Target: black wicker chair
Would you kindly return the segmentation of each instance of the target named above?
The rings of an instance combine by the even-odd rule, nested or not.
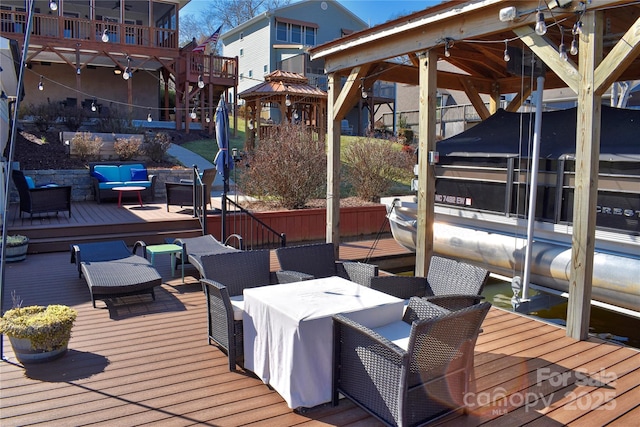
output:
[[[406,426],[421,425],[464,407],[464,396],[467,391],[473,364],[473,353],[480,327],[490,307],[490,303],[486,302],[452,312],[445,310],[440,314],[438,309],[418,298],[411,298],[404,321],[373,330],[365,327],[343,315],[334,315],[334,349],[333,404],[338,405],[339,392],[386,424],[392,426]]]
[[[427,278],[411,276],[384,276],[372,278],[370,287],[403,299],[408,299],[412,296],[424,297],[431,302],[442,306],[451,310],[455,310],[479,303],[482,299],[481,294],[490,274],[486,269],[456,260],[437,256],[432,256]]]
[[[285,247],[281,247],[275,250],[280,266],[281,270],[299,272],[307,274],[316,278],[321,278],[333,276],[339,276],[368,287],[370,286],[371,278],[378,275],[378,266],[364,263],[348,261],[336,261],[333,243],[324,243],[322,244],[314,244]]]
[[[274,273],[270,271],[270,250],[254,250],[252,251],[239,251],[206,255],[200,258],[202,265],[202,277],[201,282],[205,292],[208,310],[208,333],[209,345],[213,341],[228,354],[230,372],[234,371],[236,364],[242,366],[244,358],[243,345],[243,326],[242,322],[243,302],[243,289],[279,283],[279,277],[284,277],[290,274],[283,272]],[[282,281],[298,281],[302,279],[298,276],[295,280],[290,279]]]
[[[43,187],[29,188],[26,177],[22,171],[15,169],[12,172],[12,179],[18,191],[20,200],[20,218],[23,212],[29,213],[32,220],[34,214],[48,213],[55,212],[57,216],[59,211],[67,211],[70,218],[71,216],[71,186],[47,186]]]
[[[194,197],[194,180],[182,179],[178,182],[165,182],[165,186],[167,202],[166,205],[167,212],[169,212],[169,205],[178,205],[181,207],[186,206],[193,207]],[[205,199],[207,201],[206,205],[212,206],[211,197],[211,192],[217,169],[213,168],[203,170],[201,181],[202,179],[202,188],[197,187],[197,190],[201,190]]]

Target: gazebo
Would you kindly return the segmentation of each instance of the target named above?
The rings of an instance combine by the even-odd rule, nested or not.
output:
[[[245,145],[245,150],[250,151],[254,149],[257,141],[266,135],[272,125],[286,122],[303,123],[312,128],[318,133],[318,137],[323,141],[326,131],[327,92],[309,84],[308,79],[300,74],[277,70],[265,76],[265,81],[240,93],[238,97],[245,101],[246,125],[245,132],[246,136]],[[262,116],[268,109],[270,115],[267,119]]]

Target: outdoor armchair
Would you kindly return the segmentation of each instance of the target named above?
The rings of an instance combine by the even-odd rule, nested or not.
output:
[[[168,240],[167,242],[182,246],[183,250],[178,254],[178,258],[186,257],[184,260],[185,263],[190,263],[198,269],[201,278],[205,277],[203,272],[202,257],[208,255],[240,251],[242,248],[242,237],[238,235],[234,234],[228,237],[226,241],[223,243],[216,239],[213,235],[208,234],[206,235],[190,238],[178,238],[172,241]],[[228,242],[234,239],[238,242],[239,249],[229,245]]]
[[[71,216],[71,186],[64,186],[52,185],[36,187],[33,183],[33,181],[29,181],[22,171],[15,169],[12,172],[12,179],[18,191],[20,202],[20,218],[23,212],[29,213],[32,220],[34,214],[53,212],[57,214],[61,211],[67,211],[70,218]]]
[[[243,332],[242,317],[244,304],[243,295],[243,289],[279,283],[278,276],[285,277],[288,273],[271,273],[270,268],[270,252],[266,250],[253,250],[251,251],[239,251],[206,255],[201,257],[202,269],[202,277],[201,282],[205,292],[208,311],[208,333],[209,345],[213,342],[225,351],[228,356],[230,371],[234,371],[236,364],[242,366],[244,357],[243,346]]]
[[[333,276],[339,276],[365,286],[369,287],[371,278],[378,275],[378,267],[375,265],[349,261],[339,261],[335,260],[334,245],[331,243],[324,243],[285,247],[281,247],[275,250],[282,271],[292,271],[304,273],[315,278],[321,278]]]
[[[453,259],[436,256],[432,256],[427,277],[405,276],[384,276],[371,278],[371,287],[375,289],[406,300],[412,296],[424,297],[431,302],[442,306],[451,310],[455,310],[479,303],[483,298],[481,294],[490,272],[483,268]]]
[[[392,426],[406,426],[421,425],[465,406],[464,397],[467,391],[473,364],[473,353],[480,327],[490,307],[490,303],[482,303],[460,310],[415,320],[410,323],[406,313],[404,320],[372,330],[340,314],[334,316],[334,347],[333,404],[337,406],[340,393],[386,424]],[[420,312],[429,302],[413,297],[408,306]]]

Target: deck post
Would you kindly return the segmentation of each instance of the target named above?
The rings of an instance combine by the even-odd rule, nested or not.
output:
[[[580,340],[588,339],[595,244],[595,228],[600,148],[601,96],[596,90],[595,77],[596,69],[602,58],[602,45],[603,19],[601,13],[588,12],[582,17],[583,33],[580,38],[579,53],[579,73],[581,77],[578,95],[577,120],[575,190],[573,211],[572,258],[569,286],[569,296],[567,312],[567,336]]]
[[[433,49],[419,55],[419,140],[418,163],[418,204],[416,246],[416,258],[415,275],[426,277],[433,252],[433,233],[435,189],[435,164],[430,164],[429,159],[430,152],[434,152],[436,148],[436,138],[437,72],[437,51]]]

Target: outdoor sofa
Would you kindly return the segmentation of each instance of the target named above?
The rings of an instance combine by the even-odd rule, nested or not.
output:
[[[113,189],[115,187],[144,187],[144,190],[140,192],[140,195],[147,200],[154,200],[155,186],[157,176],[149,173],[145,165],[139,162],[132,162],[114,161],[112,162],[93,162],[89,163],[91,181],[95,196],[95,200],[99,203],[106,199],[117,199],[118,195]]]

